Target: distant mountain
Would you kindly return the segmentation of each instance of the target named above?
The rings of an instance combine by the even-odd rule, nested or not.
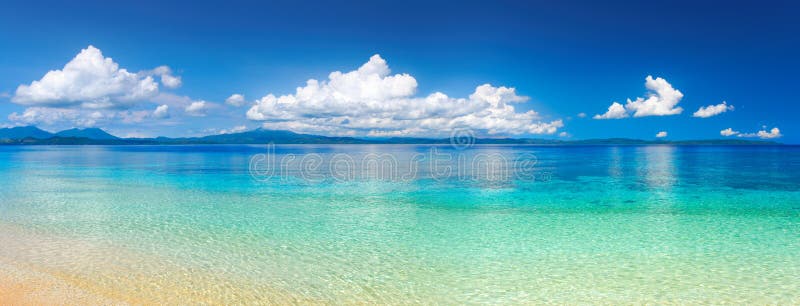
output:
[[[34,126],[23,126],[25,127],[20,127],[4,128],[0,129],[0,139],[22,139],[27,138],[46,139],[52,137],[53,135],[52,133],[42,130]]]
[[[203,136],[205,137],[173,138],[162,137],[154,138],[118,138],[98,128],[72,129],[52,134],[31,126],[4,129],[0,129],[0,144],[62,145],[135,145],[158,144],[165,145],[188,144],[265,144],[269,143],[282,144],[450,144],[450,138],[413,138],[409,137],[377,138],[333,137],[296,133],[289,131],[259,129],[237,133]],[[646,140],[619,138],[576,140],[564,140],[525,138],[479,138],[474,140],[475,144],[543,145],[577,146],[596,145],[781,145],[772,141],[737,139],[688,140],[680,141]]]
[[[101,129],[97,128],[86,128],[82,129],[74,128],[66,130],[55,133],[55,136],[66,138],[72,137],[73,138],[86,138],[96,140],[106,140],[119,139],[119,138],[108,133]]]
[[[172,139],[177,142],[186,141],[194,143],[239,144],[263,144],[267,143],[298,144],[321,144],[325,143],[332,144],[336,144],[340,143],[345,144],[370,143],[374,143],[374,141],[367,140],[349,137],[332,137],[304,134],[300,134],[289,131],[275,130],[257,129],[255,130],[237,133],[213,135],[196,138],[184,138]]]

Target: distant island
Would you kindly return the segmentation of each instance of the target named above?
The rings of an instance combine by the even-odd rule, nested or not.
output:
[[[290,131],[258,129],[238,133],[222,134],[199,137],[192,137],[170,138],[166,137],[146,138],[121,138],[110,134],[99,128],[70,129],[54,133],[46,131],[34,126],[24,126],[0,129],[0,145],[171,145],[194,144],[264,144],[268,143],[283,144],[450,144],[450,138],[422,138],[404,137],[380,138],[334,137],[295,133]],[[684,140],[677,141],[659,140],[647,140],[620,138],[573,140],[565,140],[526,138],[475,138],[474,144],[510,144],[533,145],[783,145],[773,141],[734,139]]]

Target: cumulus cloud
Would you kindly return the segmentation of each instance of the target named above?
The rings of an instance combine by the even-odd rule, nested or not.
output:
[[[208,111],[219,107],[219,104],[210,102],[203,100],[194,100],[190,97],[177,95],[168,93],[162,93],[152,99],[153,101],[162,105],[165,105],[172,109],[183,109],[185,114],[190,116],[201,117],[207,115]]]
[[[622,104],[614,102],[609,107],[606,113],[602,114],[603,115],[598,114],[593,117],[595,119],[619,119],[628,117],[627,112]]]
[[[206,116],[206,113],[210,106],[210,103],[200,100],[202,101],[195,101],[185,107],[185,111],[188,115],[193,116]]]
[[[778,138],[783,136],[780,132],[779,128],[775,127],[774,126],[769,132],[765,130],[762,130],[757,133],[757,137],[764,139],[769,139]]]
[[[286,129],[302,132],[343,135],[398,136],[415,135],[440,135],[459,128],[467,128],[488,134],[553,134],[564,125],[562,120],[542,122],[539,114],[532,110],[525,112],[517,112],[513,104],[525,103],[529,97],[517,95],[515,88],[493,86],[488,84],[478,86],[468,98],[454,98],[438,91],[426,96],[415,96],[417,89],[417,80],[409,74],[392,74],[386,61],[378,55],[374,55],[364,64],[356,70],[348,72],[331,72],[327,80],[319,81],[311,78],[293,94],[278,96],[270,94],[259,99],[246,113],[249,120],[263,121],[264,128]]]
[[[665,131],[661,131],[656,134],[657,139],[658,138],[662,138],[667,137],[668,133]]]
[[[153,118],[161,119],[170,117],[169,116],[169,112],[168,114],[169,106],[167,105],[160,105],[154,110],[152,114]]]
[[[648,91],[645,99],[640,97],[635,100],[628,99],[624,107],[619,102],[613,102],[606,113],[602,115],[595,115],[593,119],[619,119],[628,117],[628,113],[632,113],[632,117],[661,116],[676,115],[682,113],[683,109],[677,105],[683,97],[683,94],[663,78],[654,78],[648,75],[646,78],[645,86]]]
[[[720,104],[714,105],[709,105],[704,107],[700,107],[697,111],[693,113],[693,117],[706,118],[718,115],[725,112],[734,110],[734,106],[726,104],[728,103],[724,101]]]
[[[779,138],[783,136],[781,133],[779,128],[775,127],[768,131],[764,127],[764,129],[754,133],[741,133],[737,131],[732,130],[732,128],[725,129],[719,132],[723,136],[732,136],[734,135],[738,137],[750,138],[757,137],[763,139],[770,139]]]
[[[98,109],[107,108],[125,108],[130,106],[135,102],[155,96],[158,92],[158,85],[151,76],[146,74],[132,73],[118,65],[112,58],[104,57],[101,51],[91,45],[84,49],[60,70],[51,70],[40,79],[28,85],[20,85],[11,101],[20,105],[47,107],[80,106],[84,108]]]
[[[174,75],[169,66],[160,66],[153,69],[133,72],[123,68],[111,58],[104,56],[101,50],[90,45],[79,53],[59,70],[51,70],[40,79],[18,87],[11,101],[29,107],[20,113],[15,112],[8,116],[9,120],[16,124],[75,126],[84,127],[107,123],[138,123],[150,118],[168,118],[166,105],[159,106],[153,111],[146,110],[142,102],[151,101],[166,93],[161,92],[155,78],[159,78],[165,88],[175,88],[181,86],[181,78]]]
[[[577,116],[580,118],[584,118],[588,115],[586,113],[580,112],[582,113],[578,113]]]
[[[634,112],[633,117],[679,115],[684,110],[677,106],[683,96],[681,92],[673,88],[672,85],[662,78],[654,78],[651,76],[647,76],[645,86],[649,90],[647,98],[638,98],[634,101],[628,100],[625,108]]]
[[[159,66],[151,71],[152,75],[160,76],[161,82],[165,87],[170,88],[179,88],[182,84],[182,80],[180,76],[174,76],[170,67],[166,66]]]
[[[239,107],[243,106],[246,102],[244,96],[240,94],[233,94],[225,100],[225,103],[232,106]]]
[[[728,128],[720,131],[720,135],[728,137],[729,136],[737,135],[741,133],[737,131],[735,131],[731,128]]]

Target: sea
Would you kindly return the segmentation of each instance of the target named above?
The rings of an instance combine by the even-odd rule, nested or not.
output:
[[[800,304],[800,146],[669,146],[377,145],[265,145],[69,146],[0,146],[0,284],[0,303],[18,301],[147,304],[726,304]]]

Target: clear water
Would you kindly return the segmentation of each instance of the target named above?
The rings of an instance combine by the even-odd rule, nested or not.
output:
[[[386,178],[359,166],[347,180],[332,179],[329,167],[312,168],[313,179],[302,178],[296,164],[270,178],[251,174],[251,158],[265,152],[264,146],[150,146],[0,147],[0,246],[0,258],[26,269],[47,273],[78,287],[114,299],[136,303],[235,303],[239,302],[290,303],[636,303],[800,303],[800,147],[674,147],[668,146],[578,147],[480,146],[465,150],[437,147],[440,153],[456,156],[450,165],[455,174],[468,170],[469,177],[432,177],[433,169],[423,161],[416,169],[410,162],[431,151],[430,146],[303,146],[278,146],[273,153],[278,157],[315,155],[325,164],[343,153],[357,161],[370,154],[392,154],[400,172],[417,169],[415,176]],[[455,162],[461,156],[536,157],[530,176],[496,175],[494,170],[474,171],[477,166]]]

